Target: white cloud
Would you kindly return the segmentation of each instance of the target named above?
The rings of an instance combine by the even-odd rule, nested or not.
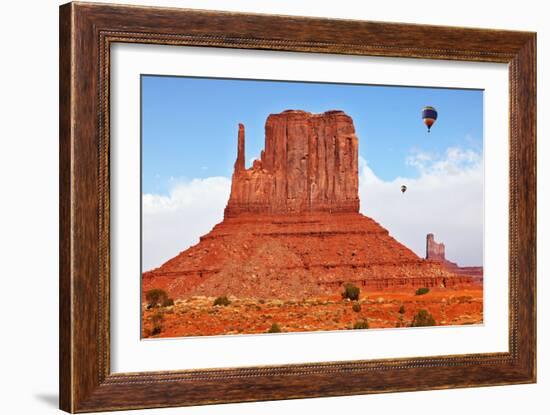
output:
[[[427,233],[434,233],[437,240],[446,243],[447,258],[462,265],[481,265],[483,254],[483,168],[481,155],[473,151],[450,147],[443,156],[414,151],[405,162],[419,170],[419,178],[400,178],[390,181],[383,181],[370,169],[366,161],[360,157],[359,195],[361,202],[361,212],[377,221],[389,231],[391,235],[421,256],[425,256],[425,237]],[[158,266],[199,241],[200,236],[204,235],[223,219],[223,212],[229,197],[231,180],[221,176],[176,183],[168,195],[143,194],[143,269],[148,270]],[[402,194],[400,188],[403,183],[408,187],[406,193]]]
[[[222,177],[212,177],[204,179],[194,179],[190,181],[177,183],[167,196],[154,194],[143,194],[143,229],[142,240],[143,270],[149,270],[159,266],[179,253],[198,242],[200,237],[210,231],[214,225],[223,219],[223,212],[229,196],[231,183],[229,178]]]
[[[448,148],[444,157],[439,156],[417,150],[413,150],[411,155],[407,156],[406,163],[408,165],[417,168],[421,174],[425,175],[429,174],[433,175],[442,174],[458,174],[466,169],[475,167],[480,164],[481,160],[480,154],[472,150],[463,150],[459,148],[454,147]]]
[[[445,243],[447,258],[462,265],[481,265],[483,256],[483,163],[481,155],[471,150],[464,150],[457,148],[449,148],[443,156],[414,151],[406,160],[407,164],[418,169],[419,178],[400,178],[390,181],[384,181],[377,177],[364,159],[360,159],[360,183],[359,194],[361,201],[361,212],[374,219],[390,231],[392,236],[413,250],[422,258],[425,254],[425,237],[427,233],[434,233],[437,240]],[[407,190],[403,195],[399,189],[405,183]]]

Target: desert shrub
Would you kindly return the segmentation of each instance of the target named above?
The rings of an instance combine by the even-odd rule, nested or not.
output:
[[[173,306],[174,304],[174,300],[172,298],[168,298],[162,303],[163,307]]]
[[[369,324],[368,324],[367,320],[359,320],[357,321],[356,321],[353,327],[355,329],[367,329],[369,328]]]
[[[402,315],[405,314],[405,310],[406,312],[404,305],[401,305],[398,312]]]
[[[352,284],[347,284],[344,286],[344,290],[342,294],[343,299],[349,299],[353,301],[355,301],[359,299],[360,291],[360,289],[356,286]]]
[[[433,326],[436,324],[435,320],[431,314],[426,310],[422,309],[417,312],[418,313],[414,315],[411,325],[411,327],[416,327]]]
[[[148,308],[156,307],[157,306],[161,305],[168,299],[168,295],[167,294],[164,290],[160,289],[152,289],[148,291],[147,291],[145,295],[145,298],[148,304]]]
[[[279,333],[281,332],[281,328],[280,327],[277,323],[273,323],[270,328],[269,327],[268,333]]]
[[[361,305],[357,302],[353,304],[352,309],[355,312],[360,312],[361,310]]]
[[[156,313],[156,314],[152,316],[152,326],[151,335],[156,335],[161,333],[162,329],[162,323],[164,319],[162,313]]]
[[[228,296],[220,296],[215,299],[213,305],[216,306],[227,306],[232,303],[231,302],[227,297]]]
[[[415,293],[417,295],[422,295],[426,294],[430,291],[429,288],[425,287],[420,287],[422,288],[418,288]]]

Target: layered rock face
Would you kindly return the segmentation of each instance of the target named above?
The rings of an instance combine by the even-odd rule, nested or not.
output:
[[[352,119],[341,111],[331,111],[320,114],[313,114],[302,111],[289,110],[279,114],[269,115],[265,128],[265,149],[249,169],[245,169],[245,145],[244,126],[239,124],[238,145],[238,154],[233,175],[231,194],[225,213],[226,218],[245,213],[255,213],[278,214],[314,212],[359,212],[358,185],[358,142]]]
[[[330,111],[319,115],[300,111],[286,111],[268,117],[266,124],[265,149],[249,170],[245,166],[245,127],[239,124],[237,147],[238,151],[233,174],[231,194],[225,212],[225,218],[206,235],[202,236],[198,244],[184,251],[158,268],[143,274],[143,290],[162,288],[175,298],[197,295],[266,298],[307,298],[337,293],[345,283],[353,283],[368,290],[387,290],[422,287],[451,288],[471,284],[471,277],[450,272],[439,260],[423,259],[391,237],[388,231],[372,219],[359,213],[358,182],[358,142],[352,119],[342,111]]]
[[[227,218],[201,239],[198,244],[181,253],[157,269],[144,275],[143,284],[145,289],[161,287],[177,298],[193,295],[217,296],[222,295],[234,295],[238,297],[283,298],[307,298],[338,292],[344,283],[350,283],[373,290],[427,287],[457,287],[470,283],[469,277],[461,278],[448,271],[437,262],[421,259],[412,251],[391,237],[386,229],[373,220],[358,213],[321,213],[295,215],[268,215],[244,213],[237,217]]]

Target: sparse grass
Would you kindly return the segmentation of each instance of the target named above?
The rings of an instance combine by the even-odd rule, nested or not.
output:
[[[369,325],[367,320],[359,320],[357,321],[356,321],[353,327],[353,329],[369,329]]]
[[[227,306],[231,304],[231,301],[226,297],[228,296],[220,296],[215,299],[213,305],[216,306]]]
[[[472,299],[472,297],[470,296],[461,296],[457,297],[456,300],[454,300],[461,304],[466,303],[470,303]]]
[[[352,307],[352,310],[357,313],[361,311],[361,305],[357,302],[355,302]]]
[[[157,335],[161,333],[162,329],[162,323],[164,319],[164,318],[163,314],[159,312],[153,315],[151,321],[152,319],[152,324],[153,326],[151,331],[151,335]]]
[[[395,327],[405,327],[404,318],[406,310],[403,304],[402,303],[398,311],[399,315],[399,319]]]
[[[342,294],[342,298],[345,299],[349,299],[353,301],[355,301],[359,300],[360,292],[360,288],[352,284],[347,284],[344,286],[344,290]]]
[[[422,288],[418,288],[415,293],[417,295],[422,295],[427,294],[430,290],[429,288],[425,287],[420,287]]]
[[[269,327],[268,333],[279,333],[281,332],[281,328],[280,327],[277,323],[273,323],[270,328]]]
[[[418,312],[413,318],[413,320],[411,324],[411,327],[418,327],[433,326],[436,324],[435,320],[431,314],[426,310],[422,309],[418,311]]]

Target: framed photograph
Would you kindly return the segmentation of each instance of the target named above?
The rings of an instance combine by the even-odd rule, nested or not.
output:
[[[60,7],[60,407],[68,413],[527,383],[536,382],[536,34],[523,32],[97,4],[69,3]]]

